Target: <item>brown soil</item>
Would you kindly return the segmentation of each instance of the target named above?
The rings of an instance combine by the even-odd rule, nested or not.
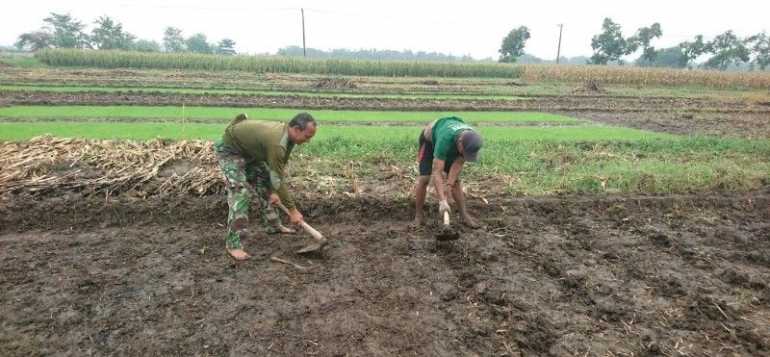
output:
[[[172,197],[144,200],[83,198],[76,193],[42,200],[3,200],[3,229],[0,239],[0,317],[0,355],[308,355],[525,355],[767,355],[770,342],[770,246],[770,192],[764,191],[742,194],[699,194],[663,197],[615,197],[489,198],[489,205],[473,199],[470,210],[486,225],[480,230],[459,229],[462,239],[447,243],[436,242],[436,219],[420,231],[409,228],[412,201],[377,197],[308,197],[300,205],[309,222],[332,240],[327,250],[304,258],[292,252],[310,241],[308,235],[268,237],[254,224],[254,235],[245,242],[254,258],[236,263],[225,254],[222,239],[226,208],[222,197]],[[293,262],[307,269],[271,261],[273,255]]]
[[[153,196],[143,199],[127,195],[95,195],[79,186],[29,195],[21,191],[0,193],[0,356],[39,355],[82,355],[389,356],[470,356],[609,355],[770,356],[770,189],[739,193],[690,193],[667,196],[570,196],[513,198],[502,195],[472,196],[469,210],[485,227],[476,231],[453,224],[462,237],[454,242],[436,242],[440,224],[431,199],[428,225],[419,230],[410,228],[413,202],[391,193],[411,184],[411,179],[397,176],[362,183],[362,193],[353,196],[306,193],[299,201],[308,223],[332,240],[327,250],[304,257],[293,252],[311,241],[308,234],[269,236],[261,232],[260,211],[254,207],[251,236],[244,242],[253,259],[237,263],[225,253],[223,238],[227,204],[221,195]],[[638,127],[651,126],[674,133],[715,132],[719,126],[701,118],[699,112],[684,126],[668,114],[576,110],[580,115],[613,124]],[[728,123],[743,123],[724,135],[744,136],[755,122],[767,134],[767,116],[748,113]],[[272,261],[275,256],[300,266]]]
[[[588,111],[659,112],[678,112],[685,114],[692,112],[727,113],[757,113],[766,115],[770,114],[770,107],[765,102],[742,100],[717,100],[685,98],[637,97],[623,97],[600,95],[562,96],[545,96],[531,97],[525,100],[484,100],[452,99],[431,100],[421,99],[355,98],[340,97],[332,98],[321,97],[244,95],[230,94],[209,94],[84,92],[69,93],[59,92],[13,91],[0,91],[0,100],[10,105],[137,105],[160,106],[185,104],[191,106],[247,107],[329,109],[370,110],[466,110],[487,111],[510,110]]]

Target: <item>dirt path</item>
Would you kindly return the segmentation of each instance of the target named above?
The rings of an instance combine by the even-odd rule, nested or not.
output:
[[[449,355],[767,355],[770,344],[770,194],[766,191],[735,195],[695,195],[668,197],[584,197],[505,199],[493,197],[488,205],[475,199],[471,211],[484,218],[484,230],[462,230],[462,239],[451,243],[436,243],[434,226],[417,230],[410,229],[411,202],[372,198],[317,198],[303,203],[310,223],[333,239],[328,250],[305,258],[291,253],[309,240],[308,236],[287,237],[265,236],[255,223],[253,237],[245,243],[255,258],[238,264],[227,257],[222,241],[225,208],[219,197],[172,200],[123,201],[79,200],[71,195],[42,201],[2,201],[3,228],[0,239],[0,355],[308,355],[331,356],[380,355],[444,356]],[[269,260],[274,255],[308,268],[304,270]]]

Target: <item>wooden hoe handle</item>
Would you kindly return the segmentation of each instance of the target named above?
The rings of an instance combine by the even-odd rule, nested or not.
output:
[[[299,222],[300,226],[311,235],[315,239],[319,241],[325,241],[325,239],[321,233],[316,230],[308,224],[307,224],[304,220]],[[276,205],[277,206],[284,212],[288,215],[290,215],[289,211],[281,202],[277,202]]]

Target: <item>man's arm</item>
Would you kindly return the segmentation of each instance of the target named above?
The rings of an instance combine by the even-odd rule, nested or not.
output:
[[[442,175],[446,162],[441,159],[435,158],[433,168],[433,181],[437,196],[439,201],[443,201],[448,200],[445,193]]]
[[[449,151],[453,148],[454,142],[445,136],[437,140],[434,147],[434,154],[433,179],[439,201],[443,201],[447,199],[444,189],[444,185],[442,177]],[[459,176],[464,163],[462,156],[457,156],[453,162],[453,164],[447,176],[447,183],[453,185]]]
[[[447,185],[454,186],[464,166],[465,160],[462,156],[458,156],[454,161],[447,176]]]
[[[283,160],[285,155],[285,150],[279,145],[273,145],[268,149],[267,162],[270,175],[270,181],[272,190],[278,195],[283,205],[290,211],[294,210],[296,207],[295,203],[288,191],[285,180],[284,174],[285,164]]]

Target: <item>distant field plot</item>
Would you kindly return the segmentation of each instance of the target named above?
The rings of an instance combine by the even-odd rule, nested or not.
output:
[[[0,122],[0,140],[27,140],[35,136],[48,135],[59,137],[82,137],[96,139],[114,139],[147,140],[159,137],[175,140],[186,139],[201,139],[212,140],[220,137],[227,124],[175,123],[115,123],[93,122],[72,122],[54,121],[52,122]],[[478,129],[487,141],[504,140],[627,140],[659,138],[664,139],[677,137],[673,135],[646,132],[634,129],[598,126],[544,127],[523,126],[521,127],[479,127]],[[320,126],[314,141],[324,140],[331,137],[343,137],[350,140],[383,142],[396,139],[418,137],[421,127],[417,126],[336,126]]]
[[[358,93],[353,94],[349,93],[290,92],[286,92],[271,90],[220,89],[202,88],[165,88],[143,87],[111,87],[79,85],[75,86],[41,86],[19,85],[0,85],[0,90],[9,91],[32,91],[66,93],[99,92],[132,93],[175,93],[198,94],[245,94],[278,97],[290,96],[332,98],[372,98],[395,99],[401,98],[424,99],[458,99],[497,100],[519,100],[523,97],[508,95],[497,95],[468,93],[464,95],[458,94],[428,94],[410,93],[394,94]]]
[[[14,106],[0,109],[0,119],[44,119],[48,120],[73,119],[83,120],[96,119],[115,121],[122,119],[153,119],[166,121],[199,120],[229,122],[239,113],[246,113],[250,119],[265,120],[280,120],[287,121],[299,112],[306,111],[310,113],[320,122],[349,123],[427,123],[438,118],[446,116],[458,116],[471,123],[559,123],[572,124],[586,122],[583,120],[562,115],[534,112],[423,112],[333,110],[312,110],[272,108],[234,108],[163,106],[155,107],[117,106]]]

